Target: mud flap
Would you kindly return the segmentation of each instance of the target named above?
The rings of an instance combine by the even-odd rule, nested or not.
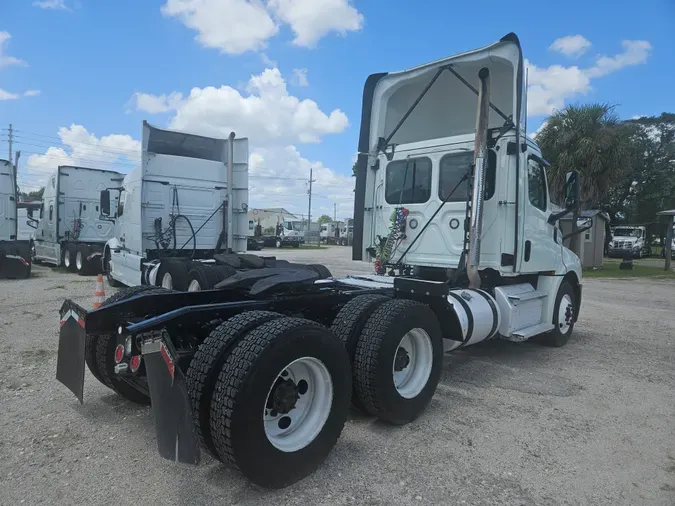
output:
[[[158,451],[163,458],[183,463],[198,464],[200,460],[200,453],[198,440],[194,432],[190,401],[184,375],[177,362],[177,355],[170,341],[164,337],[157,337],[157,332],[153,338],[143,342],[143,356],[145,363],[148,384],[155,423]]]
[[[66,299],[60,310],[60,329],[57,362],[56,379],[73,392],[81,403],[83,403],[83,392],[85,368],[85,319],[88,312],[72,301]]]

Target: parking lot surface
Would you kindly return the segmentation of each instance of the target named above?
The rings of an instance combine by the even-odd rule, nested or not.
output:
[[[0,505],[33,504],[166,504],[385,505],[438,504],[505,505],[675,505],[675,282],[640,280],[585,280],[580,319],[568,346],[556,350],[531,343],[492,341],[447,356],[437,393],[423,416],[405,427],[393,427],[353,412],[331,456],[312,476],[286,489],[274,491],[257,489],[232,470],[204,455],[201,465],[192,467],[163,460],[157,454],[151,410],[129,403],[101,385],[86,371],[84,406],[55,378],[59,307],[66,296],[90,308],[96,278],[84,277],[37,265],[31,280],[0,280],[0,482]],[[371,266],[350,261],[351,249],[337,246],[313,250],[262,251],[295,261],[323,263],[338,277],[351,272],[371,272]]]

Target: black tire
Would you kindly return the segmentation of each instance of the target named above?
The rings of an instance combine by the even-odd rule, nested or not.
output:
[[[115,336],[107,334],[88,335],[88,333],[85,337],[85,361],[92,375],[102,383],[130,400],[144,404],[149,403],[149,398],[126,383],[119,380],[114,376],[114,358]],[[162,288],[149,285],[128,287],[117,292],[103,302],[102,307],[119,301],[127,299],[139,294],[151,291],[167,291]],[[141,394],[147,399],[137,400]],[[111,363],[106,367],[106,361]],[[112,342],[112,349],[108,349]]]
[[[211,288],[209,278],[207,275],[208,270],[208,266],[202,264],[196,263],[193,267],[188,274],[188,290],[192,285],[193,291],[197,291],[207,290]],[[198,290],[196,288],[198,285]]]
[[[76,246],[73,244],[69,243],[65,245],[63,253],[63,266],[71,272],[75,272],[75,266]]]
[[[191,266],[189,262],[179,259],[162,259],[156,277],[155,285],[162,287],[166,275],[169,275],[171,279],[171,287],[167,286],[164,288],[181,291],[186,291],[189,281],[188,277]]]
[[[321,264],[308,264],[307,267],[316,272],[319,274],[320,279],[327,279],[332,277],[332,274],[328,268]]]
[[[107,248],[104,252],[104,254],[102,263],[101,267],[104,274],[105,273],[109,286],[113,288],[118,288],[123,286],[123,284],[112,277],[111,273],[110,264],[110,252]]]
[[[212,277],[213,281],[212,288],[218,283],[234,275],[237,271],[232,267],[228,265],[216,265],[211,268]]]
[[[368,319],[356,347],[353,363],[354,389],[359,402],[368,413],[390,423],[400,425],[408,423],[417,418],[427,406],[433,396],[441,374],[443,354],[443,348],[441,328],[435,313],[427,306],[419,302],[402,299],[393,299],[380,305]],[[416,396],[411,398],[404,398],[395,387],[392,368],[401,339],[411,330],[416,328],[424,330],[430,338],[432,346],[432,361],[430,373],[426,384]]]
[[[571,284],[567,281],[563,281],[557,293],[553,311],[553,321],[554,329],[548,333],[542,335],[539,339],[540,343],[546,346],[555,347],[561,347],[566,345],[570,338],[573,331],[574,323],[573,319],[574,313],[574,309],[577,304],[575,291]],[[566,333],[561,333],[561,324],[558,316],[561,303],[566,294],[571,300],[572,311],[571,315],[572,321]]]
[[[324,460],[338,439],[348,416],[351,390],[351,379],[349,359],[344,348],[329,329],[307,320],[296,318],[282,318],[266,323],[250,332],[236,344],[227,358],[218,377],[211,405],[211,433],[218,453],[223,461],[228,461],[253,483],[267,488],[280,488],[290,485],[312,473]],[[265,406],[271,387],[285,368],[294,361],[305,356],[318,359],[326,368],[332,381],[333,393],[332,403],[326,421],[317,434],[307,445],[297,451],[285,452],[272,445],[265,432],[261,406]]]
[[[340,339],[348,353],[350,360],[353,360],[357,344],[366,323],[374,311],[384,303],[392,299],[384,295],[374,294],[368,294],[356,297],[351,300],[340,309],[332,323],[331,329],[336,336]]]
[[[282,318],[283,314],[265,311],[249,311],[237,315],[224,322],[214,329],[199,346],[187,370],[186,379],[188,390],[193,408],[192,412],[196,434],[203,447],[215,458],[220,459],[211,436],[210,425],[210,417],[211,401],[214,387],[223,363],[234,346],[245,334],[259,326],[272,320]]]
[[[82,244],[77,246],[75,261],[75,269],[78,275],[88,275],[90,271],[90,263],[87,259],[91,252],[90,248],[86,245]],[[78,255],[81,259],[81,265],[82,266],[78,267]]]

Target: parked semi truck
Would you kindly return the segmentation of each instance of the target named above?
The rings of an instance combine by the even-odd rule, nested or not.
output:
[[[636,258],[648,257],[651,256],[651,247],[648,241],[647,234],[647,230],[645,226],[635,226],[627,225],[612,228],[612,240],[609,245],[608,252],[608,257],[623,257],[627,255]]]
[[[343,224],[340,222],[330,222],[321,224],[320,237],[321,243],[334,245],[339,243],[340,239],[340,234],[341,228]]]
[[[101,216],[99,204],[99,192],[106,188],[120,188],[124,176],[116,171],[64,165],[58,167],[46,182],[38,223],[34,233],[34,260],[64,267],[69,270],[83,275],[100,273],[101,257],[105,243],[113,234],[113,225]]]
[[[280,248],[287,246],[299,247],[304,242],[305,222],[283,208],[268,208],[266,209],[251,209],[248,214],[249,222],[259,233],[258,237],[262,238],[265,246]]]
[[[0,160],[0,278],[26,278],[30,276],[32,264],[30,249],[30,239],[21,239],[18,233],[19,229],[17,207],[17,192],[15,167],[12,162],[5,160]]]
[[[113,234],[104,247],[103,268],[112,286],[156,285],[179,290],[208,288],[240,267],[240,262],[256,261],[245,255],[234,255],[247,250],[248,158],[248,140],[244,138],[217,139],[157,128],[144,121],[142,137],[142,164],[126,175],[118,188],[105,189],[101,194],[101,212],[113,229]],[[214,259],[221,253],[231,255],[216,269]]]
[[[495,338],[518,342],[534,339],[553,347],[567,344],[578,317],[582,292],[580,259],[564,246],[557,219],[579,207],[579,173],[567,174],[565,210],[552,213],[544,161],[536,143],[525,135],[525,64],[517,36],[510,34],[491,45],[400,72],[372,74],[365,83],[356,180],[353,259],[386,265],[387,275],[356,275],[326,280],[302,267],[280,266],[238,273],[218,284],[215,290],[188,293],[147,286],[119,292],[96,311],[87,311],[69,299],[62,304],[57,378],[82,400],[85,362],[96,378],[130,401],[152,404],[159,452],[166,459],[198,463],[201,448],[237,469],[253,482],[266,487],[284,487],[308,475],[324,460],[339,437],[348,416],[350,402],[365,413],[393,425],[404,425],[419,417],[433,397],[443,368],[443,353]],[[523,370],[521,382],[531,381]]]

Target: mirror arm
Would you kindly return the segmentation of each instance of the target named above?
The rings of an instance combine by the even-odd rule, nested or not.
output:
[[[579,228],[567,234],[563,235],[563,241],[575,235],[585,232],[586,230],[590,230],[592,228],[592,224],[581,228]]]

